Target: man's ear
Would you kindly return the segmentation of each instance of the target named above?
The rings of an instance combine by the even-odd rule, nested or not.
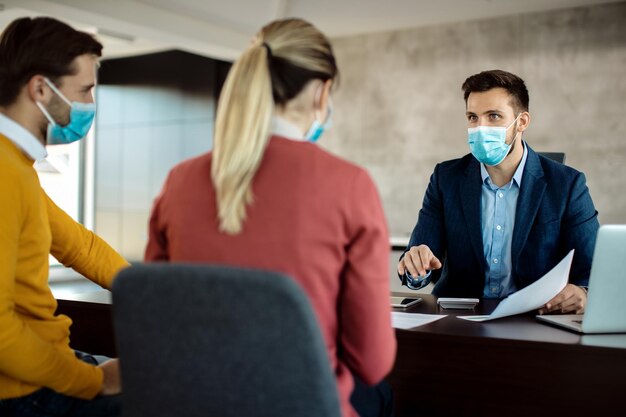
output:
[[[33,75],[30,79],[25,86],[28,97],[35,102],[40,102],[47,103],[51,98],[51,89],[46,86],[45,78],[41,75]]]
[[[527,129],[529,125],[531,120],[531,116],[529,112],[525,111],[524,110],[519,117],[518,125],[517,127],[517,131],[521,133]]]

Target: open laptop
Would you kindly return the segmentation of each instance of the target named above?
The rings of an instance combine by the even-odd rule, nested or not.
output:
[[[584,315],[545,315],[537,316],[538,320],[581,333],[626,333],[626,225],[604,225],[599,229],[593,257],[589,283],[587,304]]]

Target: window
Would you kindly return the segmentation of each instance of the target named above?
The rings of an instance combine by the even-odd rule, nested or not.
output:
[[[84,205],[85,199],[85,182],[89,183],[92,175],[87,175],[85,156],[92,140],[93,140],[91,131],[86,139],[66,145],[47,146],[48,157],[44,160],[37,162],[35,166],[42,187],[53,201],[70,216],[75,220],[90,227],[89,216],[85,216],[86,212]],[[50,266],[59,266],[60,264],[54,257],[50,255]]]

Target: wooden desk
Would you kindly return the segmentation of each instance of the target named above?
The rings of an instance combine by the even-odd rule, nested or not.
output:
[[[430,324],[410,330],[397,330],[398,349],[395,366],[388,379],[394,389],[397,416],[626,416],[626,335],[605,335],[583,336],[536,322],[534,315],[516,316],[483,323],[475,323],[455,318],[456,315],[489,314],[498,303],[491,300],[483,300],[474,311],[444,310],[438,307],[434,295],[420,295],[424,300],[420,305],[409,308],[407,312],[446,314],[450,316]]]
[[[70,329],[70,344],[72,348],[93,354],[116,357],[116,350],[111,311],[111,293],[106,290],[58,297],[57,314],[63,314],[68,316],[72,319],[73,323]]]
[[[473,323],[458,319],[454,315],[487,314],[495,308],[496,302],[484,299],[474,311],[440,310],[436,304],[436,298],[430,295],[422,295],[424,302],[406,310],[410,312],[448,314],[446,318],[412,330],[397,330],[398,347],[396,363],[388,379],[394,389],[396,406],[396,417],[431,416],[525,416],[538,416],[563,417],[578,416],[601,417],[626,415],[626,340],[626,335],[610,335],[582,336],[535,322],[533,315],[511,317],[484,323]],[[71,335],[72,347],[92,353],[116,356],[111,321],[110,295],[107,290],[91,293],[59,298],[58,312],[70,316],[74,322]]]

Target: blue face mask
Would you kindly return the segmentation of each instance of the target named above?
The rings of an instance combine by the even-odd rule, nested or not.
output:
[[[471,152],[478,161],[486,165],[495,166],[499,164],[505,159],[509,152],[518,135],[516,135],[510,145],[505,143],[506,137],[506,133],[511,126],[520,118],[521,112],[512,123],[507,127],[481,126],[473,128],[468,128],[468,141]]]
[[[323,124],[319,122],[317,116],[311,126],[305,135],[305,139],[311,142],[317,142],[324,132],[332,127],[332,106],[329,100],[328,107],[328,111],[326,119]]]
[[[64,101],[70,106],[70,120],[68,124],[64,126],[59,125],[41,103],[35,102],[49,122],[47,136],[47,145],[66,144],[74,142],[86,136],[92,125],[95,117],[96,107],[95,103],[70,102],[58,89],[58,88],[45,77],[45,81],[54,92]]]

